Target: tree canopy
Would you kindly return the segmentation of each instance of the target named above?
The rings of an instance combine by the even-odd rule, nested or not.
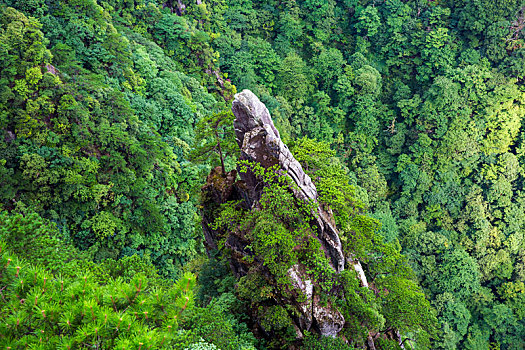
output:
[[[167,293],[184,293],[166,281],[188,281],[188,271],[197,272],[198,300],[178,329],[199,330],[180,349],[272,347],[243,312],[240,297],[248,293],[216,256],[206,254],[202,242],[200,188],[210,170],[221,164],[223,172],[236,168],[230,103],[235,93],[248,87],[266,104],[282,137],[315,180],[322,200],[329,202],[348,249],[364,260],[368,276],[390,293],[380,293],[365,303],[369,295],[356,293],[351,312],[366,318],[366,329],[389,328],[405,331],[405,348],[427,346],[434,349],[518,349],[524,347],[525,257],[524,135],[525,16],[522,2],[514,0],[444,1],[295,0],[103,1],[0,0],[0,219],[3,245],[0,280],[6,299],[1,305],[3,343],[57,348],[66,334],[77,345],[102,337],[109,348],[120,341],[102,316],[107,308],[113,322],[120,313],[138,322],[129,342],[160,346],[140,337],[163,333],[173,347],[178,336],[160,329],[161,318],[138,316],[123,311],[126,297],[116,309],[98,293],[110,293],[119,274],[131,296],[138,280],[129,279],[135,273]],[[295,259],[290,240],[302,236],[301,218],[275,203],[289,203],[286,193],[275,187],[264,210],[245,219],[254,227],[254,248],[273,256],[267,263],[278,272]],[[426,339],[410,332],[432,320],[414,315],[426,299],[436,311],[440,334]],[[65,326],[59,300],[61,275],[77,297],[66,302],[76,317],[75,329]],[[30,266],[37,279],[25,292],[31,302],[18,311],[13,307],[22,297],[16,283]],[[263,309],[260,316],[277,332],[286,333],[284,310]],[[308,334],[303,341],[304,348],[343,348],[342,344]],[[153,313],[159,312],[152,289],[141,291]],[[50,283],[41,307],[33,303],[44,283]],[[410,265],[415,275],[380,272]],[[89,273],[90,293],[81,290],[83,272]],[[361,323],[343,331],[357,339]],[[296,225],[292,227],[278,218],[289,215]],[[261,340],[257,344],[248,328]],[[347,290],[356,290],[347,280]]]

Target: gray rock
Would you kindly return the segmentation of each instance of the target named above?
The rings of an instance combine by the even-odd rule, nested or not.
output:
[[[283,143],[277,130],[274,125],[269,112],[265,105],[250,90],[244,90],[240,93],[236,94],[232,109],[236,117],[234,124],[237,141],[241,150],[241,160],[247,160],[260,163],[265,168],[278,164],[285,175],[291,178],[297,187],[292,189],[298,199],[318,202],[318,194],[316,188],[311,179],[304,171],[301,165],[293,156],[287,146]],[[330,214],[325,211],[318,204],[317,212],[313,213],[317,221],[318,237],[321,241],[324,249],[332,263],[333,268],[338,272],[343,270],[345,261],[339,236]],[[254,174],[248,172],[240,174],[242,180],[254,190],[253,197],[259,199],[262,188],[257,188],[257,180]]]
[[[293,286],[304,295],[306,300],[303,302],[298,302],[298,306],[300,310],[302,315],[299,319],[299,325],[301,329],[309,331],[312,325],[313,321],[313,285],[312,281],[308,279],[304,279],[304,274],[301,270],[300,266],[296,264],[288,270],[288,275]]]
[[[349,269],[355,270],[362,287],[369,287],[362,265],[351,254],[345,258],[337,229],[330,209],[320,205],[318,193],[315,185],[281,139],[267,108],[251,91],[245,90],[235,96],[232,107],[235,118],[234,125],[237,143],[241,151],[239,159],[255,162],[267,169],[276,165],[280,174],[289,178],[292,184],[290,188],[296,199],[313,202],[311,226],[315,228],[320,246],[335,273],[339,273],[345,269],[345,262]],[[231,269],[238,279],[254,271],[269,284],[275,284],[275,278],[251,248],[250,234],[242,229],[225,232],[213,229],[212,223],[221,204],[234,201],[244,210],[258,210],[260,206],[259,201],[266,184],[251,171],[236,173],[235,169],[225,175],[219,167],[211,171],[202,190],[203,199],[202,222],[206,248],[210,252],[219,249],[219,240],[225,249]],[[248,311],[258,326],[257,331],[268,337],[272,336],[258,320],[258,308],[278,305],[288,310],[297,339],[302,339],[305,331],[315,332],[325,336],[336,337],[344,327],[345,319],[336,306],[329,301],[321,302],[321,287],[318,281],[312,280],[305,263],[300,261],[287,271],[289,285],[284,286],[280,285],[271,300],[265,300],[269,305],[255,304]],[[369,349],[374,349],[374,340],[371,334],[368,339]],[[237,180],[238,174],[242,180]]]
[[[241,150],[240,159],[259,163],[266,168],[278,164],[283,176],[287,176],[297,185],[291,187],[294,194],[298,199],[317,203],[316,208],[312,214],[315,218],[319,240],[323,249],[335,271],[339,272],[343,270],[345,261],[339,236],[331,215],[318,204],[318,194],[315,186],[311,179],[304,171],[301,165],[294,157],[287,146],[283,143],[277,130],[274,125],[269,112],[265,105],[250,90],[245,90],[235,96],[232,109],[236,117],[234,124],[237,142]],[[294,287],[306,296],[306,301],[297,303],[302,316],[298,319],[302,330],[309,330],[313,323],[322,335],[335,337],[345,323],[344,318],[335,307],[321,306],[319,302],[319,297],[314,296],[312,283],[298,267],[294,266],[287,272]],[[249,189],[255,205],[262,192],[262,186],[258,186],[259,181],[252,172],[240,172],[240,176]]]
[[[316,322],[319,329],[320,333],[324,336],[336,337],[338,333],[342,330],[345,320],[343,316],[336,308],[331,306],[329,303],[325,306],[321,305],[320,299],[319,295],[315,295],[313,299],[313,316]]]

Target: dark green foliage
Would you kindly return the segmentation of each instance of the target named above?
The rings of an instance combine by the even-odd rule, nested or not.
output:
[[[324,337],[319,338],[311,333],[307,332],[303,344],[302,349],[307,350],[353,350],[354,348],[344,343],[340,338]]]
[[[262,178],[265,183],[275,183],[275,185],[265,188],[260,199],[261,210],[254,212],[245,212],[236,207],[236,203],[228,203],[224,205],[219,215],[214,222],[214,227],[228,230],[232,232],[248,230],[252,249],[255,255],[260,257],[265,266],[280,284],[287,284],[287,270],[298,261],[297,244],[303,242],[305,246],[314,245],[313,232],[309,224],[311,205],[297,200],[290,191],[284,177],[280,177],[276,166],[269,169],[264,169],[259,164],[247,163],[241,165],[241,172],[254,171]]]
[[[263,96],[269,89],[279,97],[267,104],[286,137],[308,136],[329,142],[350,169],[346,182],[355,186],[354,195],[365,203],[382,224],[382,234],[395,245],[399,243],[408,254],[426,294],[434,301],[444,293],[452,293],[462,315],[470,314],[468,331],[446,320],[445,314],[440,314],[446,339],[434,347],[468,347],[491,343],[506,348],[483,320],[485,314],[478,311],[494,300],[504,301],[493,291],[507,283],[513,283],[523,278],[523,256],[520,252],[523,209],[520,191],[522,180],[521,116],[523,112],[521,89],[523,74],[520,64],[523,41],[521,4],[515,1],[441,2],[396,1],[380,3],[349,1],[335,4],[329,1],[286,3],[251,1],[246,12],[249,19],[254,10],[263,13],[269,8],[274,25],[256,30],[227,25],[213,27],[229,40],[215,42],[221,54],[220,63],[240,89],[247,87]],[[280,56],[281,64],[268,64],[276,79],[270,82],[260,78],[252,59],[254,52],[246,43],[265,39]],[[357,228],[373,223],[354,221]],[[513,312],[519,313],[522,307],[513,303]],[[335,210],[337,221],[343,219]],[[354,249],[361,249],[351,241]]]
[[[86,7],[72,8],[64,4],[42,20],[44,27],[35,19],[10,8],[2,9],[2,34],[5,54],[0,68],[2,96],[0,124],[2,128],[0,184],[4,190],[1,196],[3,209],[23,212],[28,208],[56,222],[64,238],[69,239],[82,250],[90,250],[95,260],[113,259],[136,254],[150,257],[165,277],[176,277],[183,265],[196,255],[201,249],[196,239],[195,224],[195,188],[198,183],[197,169],[189,167],[185,159],[189,143],[193,141],[193,125],[217,102],[194,79],[174,70],[176,65],[157,45],[135,33],[128,38],[100,17],[103,12],[102,7],[87,1]],[[91,34],[62,37],[71,25],[83,23],[82,28],[88,30],[83,21],[88,21],[99,30],[109,34],[94,39]],[[132,50],[136,56],[135,69],[130,58]],[[45,48],[52,45],[55,57]],[[104,74],[113,77],[105,80]],[[85,40],[76,43],[71,40]]]
[[[28,263],[44,266],[50,272],[66,277],[73,278],[85,273],[92,275],[95,281],[101,282],[113,278],[120,278],[128,282],[137,274],[141,274],[148,278],[155,280],[160,284],[162,283],[155,268],[148,260],[135,255],[118,260],[107,259],[99,264],[92,263],[89,253],[80,251],[70,244],[65,244],[60,238],[60,234],[56,228],[54,223],[48,222],[35,213],[23,215],[18,214],[10,215],[3,210],[0,214],[0,239],[5,242],[11,252],[19,256],[23,256]]]
[[[195,145],[190,156],[193,161],[201,161],[208,160],[219,157],[222,173],[226,175],[225,164],[227,157],[233,156],[237,150],[237,145],[234,138],[233,123],[235,117],[232,112],[229,110],[213,114],[200,120],[195,127]]]
[[[239,318],[243,311],[241,308],[242,303],[237,299],[233,293],[223,293],[204,308],[195,308],[185,320],[185,325],[191,329],[193,333],[197,335],[209,343],[214,344],[220,349],[228,349],[232,350],[241,349],[251,350],[254,349],[255,337],[251,334],[246,326]]]
[[[393,246],[381,246],[377,249],[404,249],[425,291],[437,308],[444,336],[431,345],[435,348],[519,348],[523,344],[514,338],[519,331],[514,324],[497,329],[494,306],[506,303],[512,311],[507,316],[522,325],[522,302],[515,298],[505,299],[499,291],[519,283],[525,277],[522,252],[524,207],[521,190],[523,182],[523,68],[523,3],[516,1],[453,1],[429,2],[392,0],[380,3],[363,1],[305,1],[289,3],[253,1],[247,3],[245,25],[211,26],[229,40],[214,42],[221,54],[220,63],[240,89],[248,87],[262,96],[269,91],[278,97],[267,104],[287,139],[308,136],[328,142],[349,169],[342,184],[353,184],[354,189],[328,184],[320,193],[342,204],[350,193],[361,200],[382,224],[381,232]],[[266,65],[276,79],[261,80],[261,63],[253,63],[254,50],[246,43],[265,40],[279,56],[280,62]],[[347,248],[362,252],[377,244],[369,228],[377,225],[372,219],[351,221],[352,228],[361,228],[364,245],[346,237]],[[275,24],[256,29],[253,11],[264,14],[265,22]],[[411,286],[386,278],[385,283],[403,286],[404,295],[410,294]],[[345,220],[345,212],[333,206],[338,224]],[[305,167],[315,179],[323,166]],[[333,153],[321,155],[323,165],[333,162]],[[453,306],[442,306],[445,299]],[[341,228],[345,235],[352,230]],[[226,2],[237,9],[235,2]]]
[[[227,262],[219,260],[215,258],[212,258],[202,265],[198,275],[199,289],[197,295],[199,301],[201,305],[206,305],[210,303],[210,301],[224,293],[233,292],[234,290],[235,279],[230,270]]]
[[[319,151],[307,140],[299,140],[294,150],[316,182],[324,201],[330,202],[347,247],[361,256],[371,277],[383,268],[403,265],[399,249],[406,253],[424,291],[438,311],[443,333],[431,348],[509,349],[522,347],[525,300],[521,297],[525,268],[523,246],[525,226],[523,104],[524,59],[523,4],[519,0],[357,1],[310,0],[306,1],[243,0],[165,1],[78,0],[72,1],[0,0],[0,210],[24,214],[23,218],[1,213],[2,235],[15,252],[32,263],[47,264],[53,273],[64,259],[73,261],[63,273],[73,277],[77,269],[90,270],[98,281],[119,275],[128,280],[138,271],[152,275],[142,262],[151,260],[165,278],[180,276],[183,266],[202,251],[195,218],[201,177],[220,157],[189,162],[190,149],[199,143],[201,155],[207,154],[221,136],[208,137],[203,126],[225,109],[237,88],[250,88],[267,104],[285,142],[306,136],[328,143],[332,151]],[[281,246],[261,240],[258,250],[270,249],[287,263],[296,258],[287,252],[291,238],[304,236],[299,227],[288,233],[269,214],[261,216],[285,237]],[[218,272],[210,272],[201,298],[206,303],[232,288],[230,279],[211,282]],[[369,311],[380,306],[368,301],[356,308],[372,325],[383,322]],[[402,295],[420,295],[403,282],[387,278],[384,282],[400,286]],[[63,239],[71,243],[66,250],[51,254]],[[380,223],[365,216],[351,216],[368,210]],[[397,258],[385,262],[380,258],[388,252]],[[339,161],[348,168],[348,172],[334,167]],[[284,195],[275,189],[267,198]],[[261,238],[268,228],[259,224]],[[391,244],[382,244],[377,232]],[[393,323],[413,322],[392,318]],[[274,258],[275,270],[283,269]],[[180,340],[181,349],[190,342]],[[374,255],[365,253],[374,246]]]

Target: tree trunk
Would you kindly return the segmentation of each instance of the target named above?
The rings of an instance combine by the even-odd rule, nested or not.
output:
[[[217,130],[215,130],[215,134],[217,139],[217,143],[219,154],[221,165],[222,174],[223,176],[226,174],[224,162],[224,159],[220,142],[220,139]]]

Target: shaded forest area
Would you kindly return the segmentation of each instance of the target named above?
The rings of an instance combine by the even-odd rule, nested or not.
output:
[[[207,257],[202,240],[200,190],[209,171],[222,163],[224,170],[235,169],[237,156],[232,130],[231,102],[236,92],[249,88],[267,105],[284,142],[301,158],[301,147],[317,140],[327,161],[340,165],[345,187],[349,184],[366,217],[380,223],[376,232],[392,251],[404,254],[438,321],[427,341],[407,340],[404,347],[443,349],[522,349],[525,337],[525,240],[524,143],[525,4],[515,0],[440,1],[230,0],[205,1],[91,0],[0,0],[0,238],[2,242],[0,280],[5,292],[0,303],[2,346],[66,349],[96,344],[103,348],[247,349],[285,346],[252,335],[256,322],[243,313],[250,298],[240,293],[223,257]],[[299,345],[306,349],[343,348],[338,339],[319,339],[311,333]],[[419,330],[405,325],[404,338],[416,340]],[[280,341],[286,342],[287,323],[279,325]],[[399,348],[398,344],[386,341],[380,348]],[[124,321],[133,326],[116,333]],[[373,306],[380,313],[387,314],[383,306]],[[364,264],[366,274],[374,267]]]

